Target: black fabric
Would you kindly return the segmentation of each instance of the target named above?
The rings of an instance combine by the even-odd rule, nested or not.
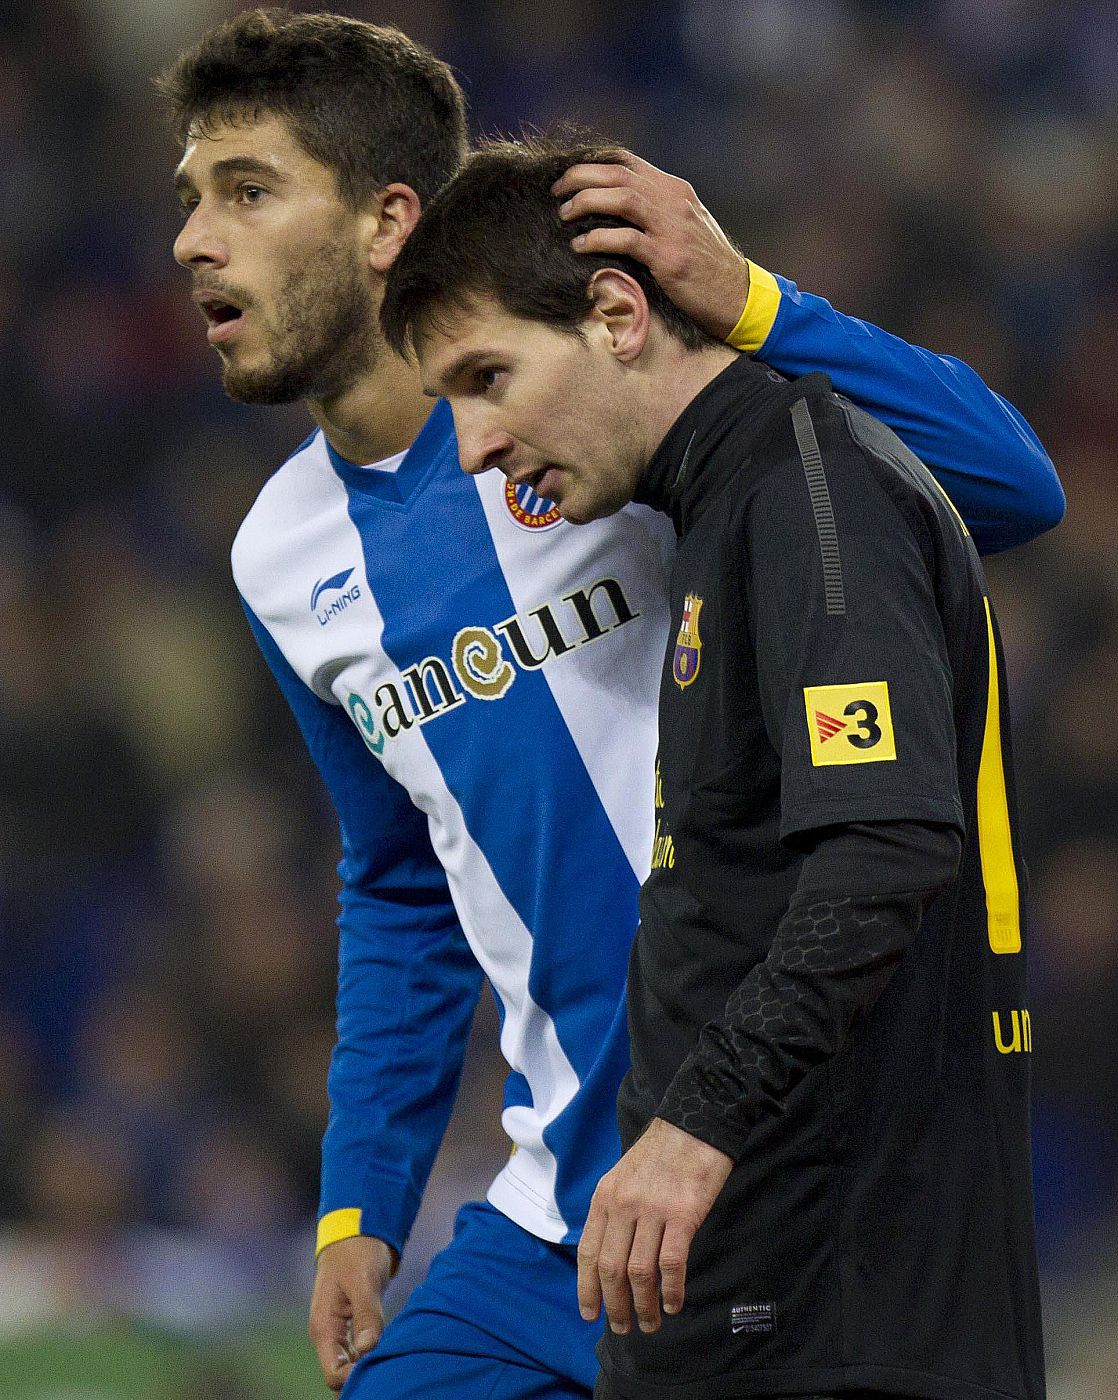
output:
[[[977,794],[991,676],[984,575],[965,529],[926,471],[892,435],[836,398],[822,375],[789,384],[744,358],[722,373],[683,413],[652,461],[642,494],[673,517],[680,540],[670,588],[675,622],[662,677],[655,847],[628,976],[632,1065],[619,1094],[619,1127],[627,1149],[659,1111],[729,1152],[736,1166],[692,1245],[684,1310],[653,1334],[604,1335],[598,1354],[622,1400],[698,1400],[870,1390],[948,1400],[1043,1400],[1044,1383],[1030,1181],[1028,1111],[1030,1042],[1008,1028],[1027,1024],[1024,956],[994,953],[978,837]],[[999,727],[990,731],[1006,775],[1005,811],[1014,815],[1004,675]],[[811,427],[797,439],[791,407],[805,402]],[[801,448],[815,444],[818,459],[806,473]]]
[[[861,1390],[846,1391],[841,1394],[833,1393],[825,1395],[816,1392],[811,1394],[786,1395],[750,1396],[747,1400],[905,1400],[896,1394],[886,1395],[882,1392]],[[621,1400],[617,1391],[613,1389],[604,1374],[600,1374],[594,1391],[594,1400]]]
[[[834,1054],[844,1042],[856,1017],[874,1003],[918,930],[923,906],[955,877],[961,846],[955,829],[905,823],[861,824],[820,832],[802,865],[797,889],[766,956],[731,994],[721,1018],[707,1023],[662,1100],[656,1115],[738,1159],[747,1148],[750,1127],[762,1113],[778,1111],[787,1092],[813,1065]]]

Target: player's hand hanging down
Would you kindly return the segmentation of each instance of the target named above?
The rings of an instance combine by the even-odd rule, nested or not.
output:
[[[749,266],[686,181],[670,175],[629,152],[619,151],[617,164],[581,164],[571,167],[551,189],[555,195],[564,197],[559,214],[568,222],[594,215],[623,218],[629,227],[595,229],[572,240],[572,246],[579,252],[628,255],[646,265],[674,303],[711,334],[722,340],[734,329],[745,306],[749,287]]]
[[[339,1392],[357,1359],[375,1346],[385,1325],[382,1299],[384,1290],[395,1271],[395,1255],[386,1243],[373,1237],[356,1236],[337,1241],[323,1249],[318,1259],[311,1303],[308,1332],[317,1354],[327,1385]]]
[[[597,1317],[603,1298],[610,1327],[616,1332],[628,1332],[634,1310],[640,1330],[651,1333],[660,1327],[660,1297],[666,1314],[678,1313],[684,1302],[687,1260],[692,1239],[712,1207],[732,1169],[732,1160],[724,1153],[663,1120],[655,1117],[645,1132],[596,1187],[578,1250],[578,1295],[581,1314],[587,1321]]]

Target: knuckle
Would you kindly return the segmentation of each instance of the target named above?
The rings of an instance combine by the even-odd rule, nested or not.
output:
[[[624,1272],[619,1262],[611,1258],[601,1258],[598,1265],[598,1273],[602,1280],[608,1283],[616,1283],[624,1276]]]
[[[630,1260],[627,1271],[628,1277],[633,1284],[644,1284],[651,1283],[655,1277],[655,1268],[644,1261],[636,1261]]]

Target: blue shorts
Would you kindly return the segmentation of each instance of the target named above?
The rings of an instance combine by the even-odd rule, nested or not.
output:
[[[591,1400],[599,1367],[594,1349],[603,1324],[583,1322],[577,1309],[577,1264],[574,1246],[552,1245],[537,1239],[486,1203],[470,1203],[458,1213],[452,1242],[434,1258],[426,1278],[386,1329],[375,1349],[358,1361],[340,1395],[345,1400]]]

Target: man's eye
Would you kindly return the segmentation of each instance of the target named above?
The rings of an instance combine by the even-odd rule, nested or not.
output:
[[[256,204],[266,192],[262,187],[252,184],[242,184],[239,188],[239,192],[243,201],[248,204]]]
[[[478,380],[480,387],[486,390],[492,389],[498,385],[504,372],[500,369],[492,367],[478,370]]]
[[[183,199],[179,201],[180,213],[184,220],[190,216],[199,202],[197,198],[192,198],[188,199]]]

